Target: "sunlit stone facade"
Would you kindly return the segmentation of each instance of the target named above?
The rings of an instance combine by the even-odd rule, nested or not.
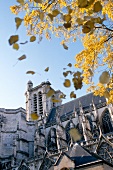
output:
[[[60,90],[55,90],[52,88],[50,82],[44,82],[37,86],[33,88],[33,84],[30,80],[27,85],[26,98],[26,111],[22,108],[14,109],[0,109],[0,169],[25,170],[29,169],[32,170],[58,170],[62,169],[64,164],[64,168],[79,169],[85,167],[87,169],[94,165],[94,169],[98,167],[106,169],[106,167],[112,170],[113,160],[112,158],[113,154],[113,109],[112,105],[107,105],[106,101],[103,97],[95,96],[91,93],[76,99],[62,105],[61,99],[58,97],[62,94]],[[69,133],[69,129],[76,128],[81,136],[81,140],[74,142]],[[39,119],[36,122],[31,119],[31,113],[36,113],[39,115]],[[54,93],[51,97],[47,97],[47,94],[50,89],[54,90]],[[59,102],[53,102],[52,98],[59,100]],[[68,161],[68,165],[64,163]],[[80,163],[79,158],[82,158]]]

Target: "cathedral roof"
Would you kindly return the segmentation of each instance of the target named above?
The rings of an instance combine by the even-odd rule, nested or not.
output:
[[[74,108],[78,113],[79,109],[79,103],[80,101],[84,110],[85,111],[87,112],[90,107],[91,102],[92,104],[92,99],[97,108],[103,107],[102,106],[102,104],[106,102],[105,98],[103,97],[98,96],[94,96],[93,93],[90,93],[88,94],[73,100],[62,105],[58,107],[54,108],[53,107],[48,117],[47,124],[54,122],[56,122],[56,112],[59,112],[60,116],[62,121],[66,119],[66,117],[69,118],[69,116],[73,114]]]

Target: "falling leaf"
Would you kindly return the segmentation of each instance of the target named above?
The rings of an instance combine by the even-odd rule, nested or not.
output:
[[[31,36],[30,38],[30,42],[34,42],[36,39],[36,37],[35,36]]]
[[[64,23],[63,26],[67,29],[71,27],[71,23],[69,21],[68,23]]]
[[[99,78],[99,82],[102,84],[106,84],[109,83],[110,79],[110,75],[109,72],[105,71],[104,71]]]
[[[101,1],[97,1],[94,5],[94,9],[93,7],[94,12],[98,12],[102,10],[102,6],[100,2]]]
[[[49,67],[48,67],[43,71],[48,72],[49,71]]]
[[[72,138],[73,138],[74,142],[75,142],[81,139],[81,135],[76,128],[71,128],[73,129],[70,129],[69,133]]]
[[[74,77],[72,80],[74,84],[74,88],[77,90],[82,88],[83,84],[82,79],[83,81],[83,77]]]
[[[19,49],[19,45],[16,43],[14,44],[13,45],[13,49],[18,50]]]
[[[10,36],[9,40],[8,40],[10,45],[14,44],[15,43],[19,40],[19,36],[17,35],[14,35]]]
[[[85,25],[86,26],[90,28],[91,29],[92,29],[94,28],[94,24],[93,20],[90,20],[86,22]]]
[[[77,18],[76,21],[78,24],[78,25],[82,25],[84,21],[85,20],[80,19],[82,18]]]
[[[19,44],[23,45],[27,43],[29,42],[27,41],[26,41]]]
[[[56,92],[52,89],[51,89],[47,92],[46,96],[49,97],[50,97]]]
[[[91,28],[89,26],[85,25],[83,25],[82,30],[83,34],[84,32],[85,34],[90,32],[91,30]]]
[[[66,66],[72,67],[72,64],[70,63]]]
[[[68,76],[68,72],[63,72],[64,77],[67,77]]]
[[[68,50],[68,48],[64,43],[63,45],[64,49]]]
[[[32,75],[36,73],[33,71],[27,71],[26,74],[32,74]]]
[[[39,15],[40,20],[43,21],[44,19],[44,12],[40,12]]]
[[[37,3],[42,3],[42,0],[33,0]]]
[[[80,77],[82,73],[78,71],[74,73],[73,76],[76,77]]]
[[[69,22],[71,19],[71,15],[67,14],[63,16],[63,18],[65,22]]]
[[[78,6],[79,8],[83,8],[87,7],[88,3],[88,1],[86,0],[78,0]]]
[[[16,29],[18,29],[21,24],[23,20],[24,19],[22,19],[18,17],[15,18],[16,25]]]
[[[56,17],[60,12],[56,9],[52,11],[53,18],[54,17]]]
[[[24,5],[24,0],[18,0],[16,1],[22,5]]]
[[[63,70],[66,70],[66,68],[63,68]]]
[[[22,55],[22,56],[17,59],[20,61],[26,59],[26,55]]]
[[[54,17],[51,13],[50,13],[48,15],[51,20],[52,22]]]
[[[32,120],[37,120],[39,117],[40,116],[36,113],[31,113],[31,116]]]
[[[71,85],[71,83],[69,79],[65,79],[64,86],[66,87],[70,87]]]
[[[68,13],[71,14],[73,10],[69,7],[71,6],[67,6]]]
[[[76,98],[76,95],[73,90],[70,94],[70,98]]]
[[[56,99],[52,98],[51,101],[55,103],[61,102],[61,100]]]

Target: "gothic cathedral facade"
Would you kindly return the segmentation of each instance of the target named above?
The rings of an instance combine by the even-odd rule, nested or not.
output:
[[[104,97],[95,96],[91,93],[63,104],[59,96],[63,93],[59,90],[54,90],[51,86],[49,81],[41,83],[41,84],[33,88],[33,84],[30,80],[27,84],[27,90],[25,94],[26,98],[26,110],[22,108],[14,109],[7,109],[1,108],[0,111],[0,169],[3,170],[50,170],[77,169],[83,168],[90,169],[90,166],[99,167],[105,169],[113,169],[113,108],[112,104],[108,106]],[[75,141],[70,134],[70,130],[75,128],[81,136],[80,140]],[[39,117],[38,120],[32,121],[32,113],[38,114]],[[47,96],[49,90],[54,91],[53,95]]]

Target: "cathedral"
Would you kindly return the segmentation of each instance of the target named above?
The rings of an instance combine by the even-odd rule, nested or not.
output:
[[[62,101],[60,97],[63,93],[59,90],[56,90],[51,87],[51,83],[49,81],[43,82],[39,85],[33,88],[33,84],[30,80],[27,84],[27,89],[25,93],[26,99],[26,110],[22,108],[14,109],[10,109],[0,108],[0,170],[72,170],[76,169],[83,170],[113,170],[113,108],[112,104],[107,105],[106,100],[104,97],[95,96],[91,93],[75,99],[62,105]],[[37,120],[33,120],[32,116],[34,113],[39,116]],[[50,90],[55,93],[49,96],[47,95]],[[74,135],[71,135],[72,129]]]

